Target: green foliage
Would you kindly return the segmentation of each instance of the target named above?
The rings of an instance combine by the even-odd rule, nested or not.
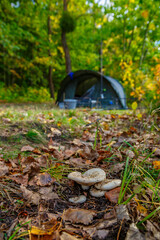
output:
[[[0,100],[3,100],[7,102],[38,102],[42,103],[43,102],[47,102],[51,101],[49,90],[43,87],[40,87],[39,89],[31,87],[26,88],[22,87],[20,87],[16,84],[13,85],[5,88],[4,83],[0,83]]]
[[[100,63],[100,43],[103,42],[103,73],[121,81],[126,90],[127,98],[146,99],[147,105],[152,101],[154,107],[158,107],[160,83],[159,78],[159,41],[160,37],[159,18],[159,1],[153,0],[147,1],[127,0],[111,0],[109,4],[105,4],[95,1],[76,0],[68,1],[67,11],[63,11],[63,6],[62,1],[58,2],[56,0],[50,1],[41,0],[35,1],[28,0],[19,2],[6,0],[0,4],[0,74],[0,82],[4,82],[3,89],[0,85],[1,93],[1,99],[8,101],[39,101],[43,99],[38,97],[44,94],[35,92],[39,86],[46,88],[48,87],[48,69],[50,65],[53,69],[53,82],[57,93],[61,81],[65,76],[65,58],[61,41],[61,32],[67,33],[73,32],[67,35],[67,41],[70,51],[72,66],[73,71],[84,69],[89,69],[99,71]],[[51,32],[49,35],[47,26],[49,16],[51,21]],[[19,96],[24,96],[27,88],[29,99],[27,97],[19,98]],[[11,90],[16,83],[16,91]],[[9,86],[8,90],[4,87]]]
[[[69,32],[73,32],[76,26],[76,23],[74,18],[68,11],[64,11],[60,20],[60,25],[62,32],[69,33]]]
[[[36,130],[34,129],[30,130],[29,130],[26,135],[26,138],[30,141],[34,142],[35,143],[44,143],[45,141],[44,137]]]

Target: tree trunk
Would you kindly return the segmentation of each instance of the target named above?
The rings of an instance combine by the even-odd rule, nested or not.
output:
[[[66,69],[66,73],[69,74],[72,70],[71,65],[71,61],[69,49],[67,43],[66,37],[66,33],[64,32],[62,32],[61,38],[62,40],[62,44],[65,55],[65,61]]]
[[[68,46],[66,37],[66,33],[62,31],[61,37],[63,50],[64,50],[65,57],[66,73],[69,74],[72,70],[71,63],[70,52]],[[67,0],[63,0],[63,7],[64,11],[67,11]]]
[[[51,64],[49,67],[48,82],[51,96],[51,98],[55,99],[54,98],[54,86],[53,82],[52,77],[53,70]],[[50,43],[51,29],[51,20],[49,15],[48,18],[48,35],[49,41]],[[51,53],[49,48],[48,53],[49,57],[51,57]]]
[[[149,29],[149,25],[151,20],[149,20],[146,27],[144,37],[142,47],[140,60],[139,65],[140,69],[141,67],[144,59],[145,45],[147,36]]]

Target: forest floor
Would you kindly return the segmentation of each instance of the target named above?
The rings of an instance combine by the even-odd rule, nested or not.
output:
[[[55,109],[50,105],[40,104],[17,105],[8,104],[0,106],[0,239],[19,239],[64,240],[89,239],[101,240],[105,239],[126,240],[144,239],[151,240],[160,239],[160,117],[154,112],[148,114],[144,111],[102,111],[86,109],[66,110]],[[74,171],[83,173],[92,168],[99,168],[105,171],[107,179],[121,179],[121,185],[111,190],[106,191],[104,196],[98,197],[91,196],[90,190],[83,190],[79,184],[68,178],[68,174]],[[86,198],[85,203],[71,203],[69,199],[83,194]]]

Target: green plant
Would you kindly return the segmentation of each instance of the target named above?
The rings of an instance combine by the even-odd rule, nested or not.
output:
[[[67,12],[69,11],[64,11],[60,20],[60,25],[62,32],[69,33],[69,32],[73,32],[76,26],[76,23],[74,18],[71,13]]]
[[[156,215],[154,214],[157,214],[160,210],[160,206],[157,208],[149,214],[139,222],[138,222],[137,226],[141,225],[141,224],[149,219],[154,216]]]
[[[73,171],[73,169],[66,165],[60,163],[56,163],[55,165],[46,169],[42,169],[41,171],[43,172],[47,172],[53,177],[57,179],[55,180],[61,180],[61,179],[66,177],[68,174],[69,173],[72,171]]]
[[[23,224],[18,224],[15,229],[15,230],[11,236],[10,236],[8,240],[21,239],[22,236],[27,236],[28,235],[28,231],[25,231],[19,234],[18,233],[19,230],[24,226],[29,224],[31,222],[29,221],[27,222],[26,222]]]
[[[131,182],[133,178],[133,174],[131,174],[131,169],[129,165],[129,157],[127,157],[125,168],[123,175],[123,178],[120,191],[118,200],[118,204],[122,204],[124,196],[127,190],[129,185]],[[134,196],[134,194],[132,194],[132,195],[127,202],[131,200],[131,198],[135,197]],[[125,203],[126,205],[126,202]]]
[[[33,129],[31,130],[29,130],[26,135],[27,140],[31,141],[35,143],[43,143],[47,141],[44,139],[44,138],[37,130]]]

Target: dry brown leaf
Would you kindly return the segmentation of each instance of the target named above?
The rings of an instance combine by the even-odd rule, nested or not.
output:
[[[77,148],[73,149],[69,149],[64,151],[64,159],[68,159],[72,156],[75,155]]]
[[[93,218],[96,214],[96,212],[92,210],[78,209],[68,209],[64,212],[63,217],[63,218],[65,221],[69,221],[73,223],[81,223],[85,225],[87,225],[92,222]]]
[[[127,156],[131,159],[135,157],[135,153],[132,151],[131,150],[127,150],[126,153]]]
[[[142,234],[140,232],[137,227],[133,222],[130,226],[126,236],[125,240],[144,240],[144,238]]]
[[[53,182],[53,180],[50,174],[46,172],[42,173],[40,173],[36,176],[34,177],[35,179],[36,184],[40,186],[44,186],[42,187],[46,186],[50,186]]]
[[[13,175],[9,178],[11,179],[16,182],[16,183],[21,184],[25,186],[27,186],[28,182],[28,174],[23,175],[21,174],[16,174],[14,175]]]
[[[64,159],[64,155],[63,155],[62,151],[59,151],[54,149],[52,152],[54,153],[52,153],[54,157],[55,158],[59,160],[63,160]]]
[[[23,174],[27,174],[25,173],[29,174],[30,177],[32,177],[39,172],[40,168],[40,165],[38,163],[34,162],[30,164],[23,169]]]
[[[79,139],[74,139],[72,143],[77,146],[80,147],[84,145],[84,143],[81,143],[83,142]]]
[[[117,163],[119,164],[115,164],[112,169],[112,170],[114,173],[118,173],[122,170],[124,169],[124,163]]]
[[[106,200],[107,198],[110,202],[114,203],[117,203],[118,201],[118,199],[121,187],[118,187],[110,191],[105,193],[105,194]]]
[[[30,151],[31,153],[34,149],[34,148],[28,145],[25,145],[27,146],[23,146],[21,149],[21,152]]]
[[[40,195],[37,193],[35,193],[27,189],[25,186],[21,185],[20,188],[22,190],[23,196],[25,199],[32,203],[36,205],[38,205],[40,200]]]
[[[84,240],[81,238],[77,238],[74,236],[68,233],[63,231],[60,237],[60,240]]]
[[[2,161],[0,161],[0,177],[3,176],[5,176],[9,171],[8,165],[7,167],[6,164]]]
[[[10,123],[11,121],[11,119],[7,118],[2,118],[2,121],[5,123]]]
[[[160,149],[158,148],[154,148],[153,151],[155,152],[152,154],[158,157],[160,156]]]

